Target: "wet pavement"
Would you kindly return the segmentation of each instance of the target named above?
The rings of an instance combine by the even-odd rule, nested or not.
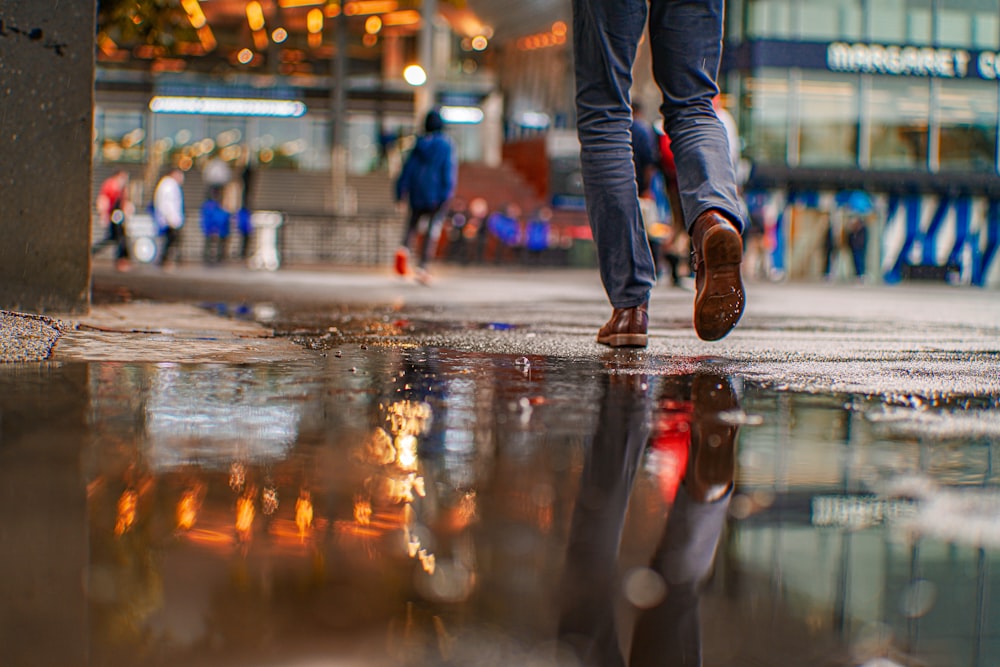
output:
[[[689,325],[691,292],[657,287],[648,351],[609,351],[592,342],[608,311],[594,276],[587,272],[444,271],[430,288],[401,282],[378,272],[135,272],[121,276],[97,267],[94,312],[65,326],[47,362],[0,364],[0,665],[530,665],[960,665],[1000,665],[1000,305],[995,292],[939,287],[752,286],[742,327],[719,344],[697,342]]]

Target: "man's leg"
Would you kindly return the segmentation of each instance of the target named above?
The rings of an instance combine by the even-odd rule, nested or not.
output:
[[[639,209],[630,130],[632,121],[630,100],[631,70],[646,18],[646,0],[574,0],[574,48],[576,75],[576,97],[578,133],[581,144],[582,173],[587,209],[597,249],[602,280],[612,306],[617,309],[629,308],[644,304],[655,281],[655,272]]]
[[[654,74],[663,95],[662,113],[674,156],[686,228],[691,237],[696,277],[696,291],[693,320],[696,333],[705,340],[717,340],[728,334],[741,318],[746,303],[741,274],[742,242],[740,235],[745,226],[745,209],[740,198],[725,129],[711,103],[719,91],[716,81],[721,56],[724,0],[650,0],[650,35]]]

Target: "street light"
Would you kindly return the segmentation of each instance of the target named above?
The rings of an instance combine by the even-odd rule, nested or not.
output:
[[[415,64],[411,64],[404,69],[403,74],[404,80],[409,84],[416,87],[424,85],[427,80],[427,75],[424,69],[419,65]]]

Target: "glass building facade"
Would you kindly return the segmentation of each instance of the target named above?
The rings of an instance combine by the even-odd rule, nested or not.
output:
[[[740,0],[730,3],[723,81],[728,93],[736,98],[745,157],[753,163],[758,180],[779,177],[792,184],[811,169],[838,172],[854,185],[894,179],[902,187],[912,186],[904,174],[913,174],[924,189],[963,187],[973,192],[991,189],[998,172],[998,118],[1000,90],[1000,0]]]

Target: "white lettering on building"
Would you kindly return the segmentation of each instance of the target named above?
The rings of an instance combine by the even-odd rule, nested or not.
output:
[[[967,76],[971,57],[968,51],[960,49],[886,45],[836,42],[827,47],[827,66],[831,71],[869,73],[947,78],[963,78]],[[995,79],[1000,77],[1000,54],[984,53],[978,57],[977,64],[980,77]]]

